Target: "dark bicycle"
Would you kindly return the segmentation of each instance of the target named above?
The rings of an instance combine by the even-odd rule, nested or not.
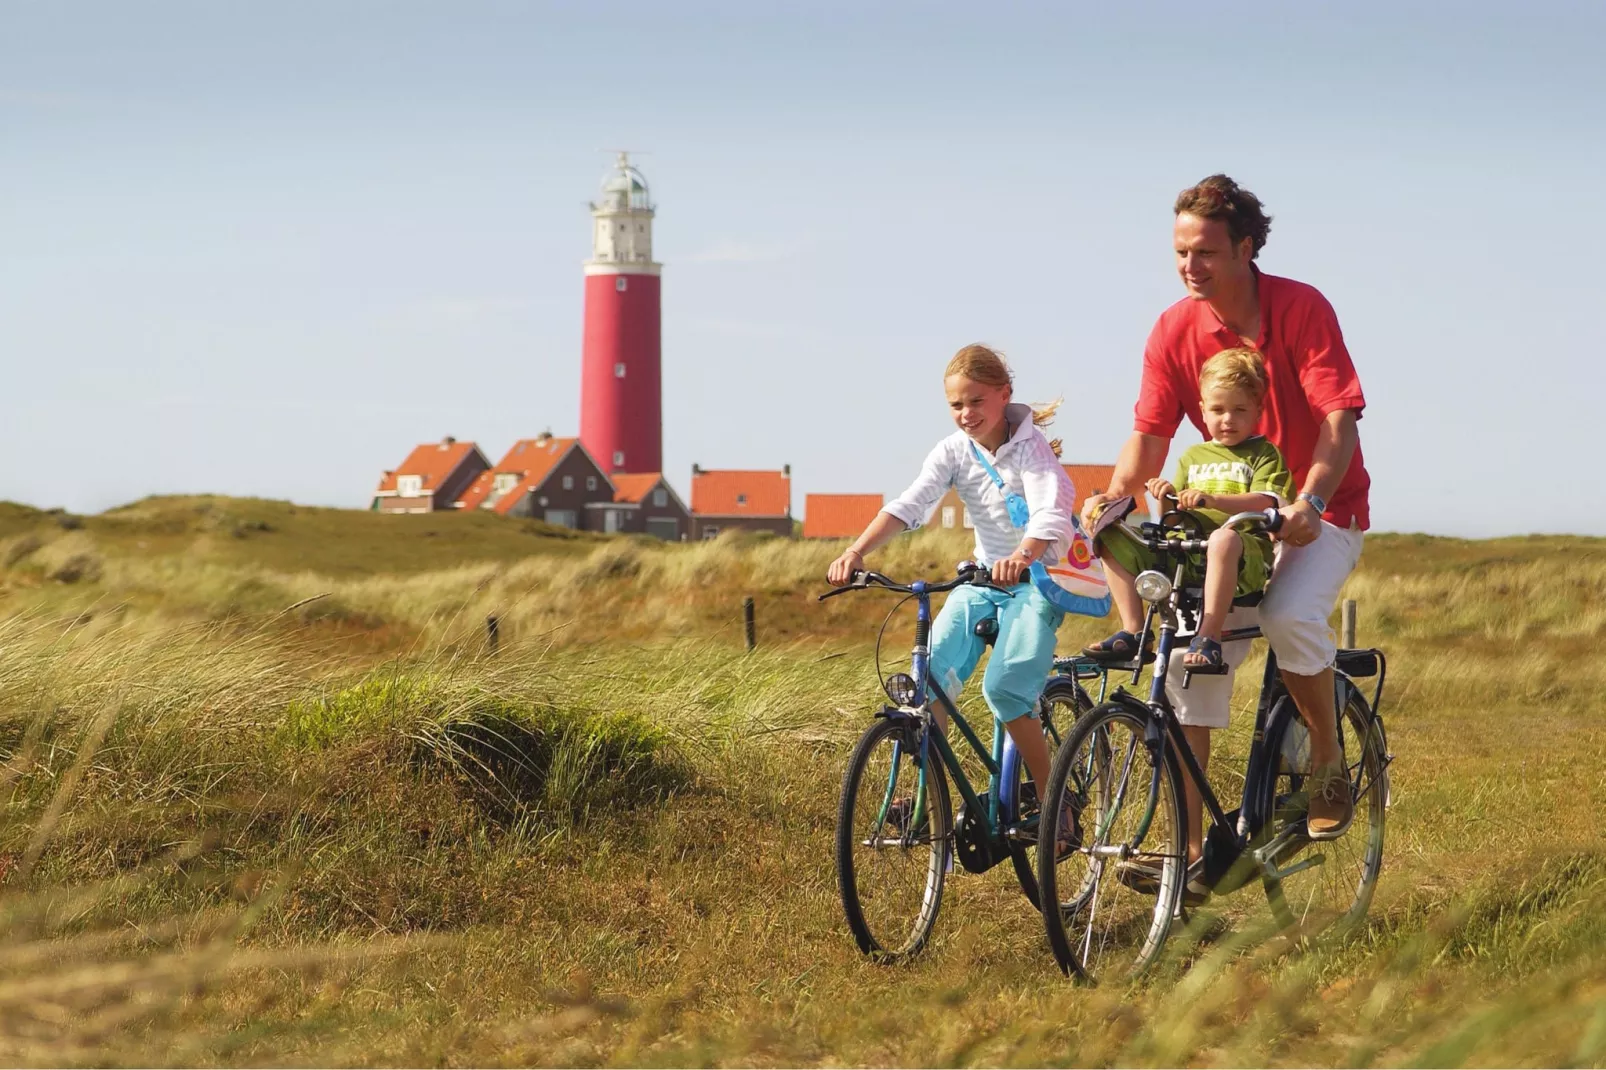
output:
[[[987,570],[966,561],[951,582],[901,584],[875,572],[856,572],[851,583],[820,596],[820,601],[849,591],[879,588],[906,594],[888,616],[911,597],[917,600],[916,633],[909,672],[889,675],[881,682],[890,704],[879,710],[853,750],[843,780],[836,833],[837,874],[845,917],[861,951],[883,962],[911,958],[923,948],[935,924],[946,878],[956,856],[963,869],[980,874],[1008,858],[1026,897],[1037,906],[1037,882],[1030,854],[1037,842],[1036,793],[1017,748],[995,717],[992,749],[985,748],[966,719],[930,673],[931,597],[968,584],[994,586]],[[1073,676],[1050,676],[1036,710],[1051,748],[1059,742],[1059,724],[1068,724],[1093,705]],[[974,790],[944,732],[935,729],[934,707],[943,710],[989,774],[984,795]],[[989,619],[978,625],[978,634],[990,644],[997,636],[997,622]],[[954,815],[947,783],[950,775],[964,802]]]
[[[1183,772],[1198,786],[1210,823],[1203,845],[1203,881],[1217,896],[1259,879],[1278,923],[1311,932],[1328,925],[1350,926],[1366,915],[1381,867],[1390,756],[1379,708],[1386,671],[1385,654],[1377,649],[1339,650],[1335,680],[1338,728],[1356,809],[1354,821],[1337,840],[1310,841],[1305,832],[1311,771],[1309,733],[1279,675],[1274,654],[1268,652],[1239,809],[1224,813],[1188,744],[1165,692],[1168,667],[1179,634],[1196,628],[1203,598],[1198,587],[1184,587],[1184,557],[1205,552],[1205,533],[1191,529],[1186,514],[1170,513],[1159,524],[1140,525],[1147,546],[1177,563],[1172,577],[1151,569],[1136,577],[1137,590],[1148,606],[1138,650],[1147,651],[1158,619],[1158,650],[1125,664],[1100,666],[1104,674],[1130,671],[1135,686],[1145,663],[1155,662],[1147,702],[1119,687],[1076,722],[1057,754],[1045,789],[1040,844],[1071,841],[1075,851],[1037,852],[1041,907],[1051,947],[1062,969],[1086,981],[1135,975],[1154,962],[1181,907],[1188,866]],[[1234,515],[1225,525],[1240,530],[1274,532],[1282,521],[1275,510]],[[1222,642],[1247,641],[1261,636],[1258,626],[1227,631]],[[1377,685],[1369,703],[1353,681],[1374,675]],[[1062,660],[1085,676],[1089,658]],[[1260,596],[1251,594],[1233,604],[1254,605]],[[1207,671],[1191,667],[1184,672],[1184,687],[1192,675]]]

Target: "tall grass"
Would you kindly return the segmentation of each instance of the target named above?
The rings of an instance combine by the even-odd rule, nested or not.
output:
[[[27,529],[38,545],[0,551],[7,604],[0,636],[0,1057],[19,1062],[1158,1064],[1600,1064],[1606,1060],[1606,856],[1597,831],[1606,800],[1606,744],[1595,726],[1606,669],[1588,651],[1602,576],[1592,545],[1443,544],[1402,537],[1374,539],[1349,591],[1362,601],[1362,640],[1387,646],[1392,670],[1384,708],[1396,758],[1383,883],[1367,926],[1346,940],[1297,944],[1269,930],[1265,904],[1251,888],[1204,909],[1151,977],[1136,985],[1077,990],[1052,969],[1037,922],[1006,870],[955,877],[928,955],[899,970],[865,964],[843,932],[829,855],[841,761],[877,699],[869,641],[892,600],[867,594],[815,604],[834,545],[733,537],[685,547],[616,539],[543,557],[370,576],[284,571],[202,555],[133,553],[91,521],[85,528]],[[946,575],[966,544],[933,531],[901,541],[872,565],[899,577]],[[1249,726],[1240,715],[1211,764],[1219,795],[1235,797]],[[760,600],[760,649],[744,653],[737,624],[742,595]],[[99,578],[50,579],[68,551],[99,556]],[[487,613],[503,619],[503,645],[491,656],[481,632]],[[1061,637],[1074,647],[1102,622],[1076,622]],[[905,622],[894,624],[889,651],[907,644]],[[1251,670],[1234,702],[1248,708]],[[1562,583],[1551,558],[1569,553]]]

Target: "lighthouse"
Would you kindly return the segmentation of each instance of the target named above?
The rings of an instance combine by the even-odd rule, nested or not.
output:
[[[654,211],[645,177],[621,151],[603,183],[601,201],[590,205],[593,222],[592,258],[586,262],[581,391],[580,440],[606,473],[645,473],[662,471],[660,308],[660,265],[652,259],[652,225]]]

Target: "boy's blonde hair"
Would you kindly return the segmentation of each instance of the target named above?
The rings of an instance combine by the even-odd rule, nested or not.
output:
[[[1001,354],[992,348],[980,343],[973,343],[960,349],[950,361],[944,373],[944,378],[959,375],[981,384],[997,387],[1013,386],[1013,375]],[[1062,400],[1058,399],[1050,404],[1031,406],[1034,425],[1042,427],[1052,422]],[[1053,439],[1050,444],[1056,456],[1061,454],[1061,440]]]
[[[1221,351],[1208,359],[1200,370],[1199,383],[1201,394],[1206,388],[1216,387],[1242,390],[1258,403],[1263,401],[1269,384],[1262,354],[1245,346]]]

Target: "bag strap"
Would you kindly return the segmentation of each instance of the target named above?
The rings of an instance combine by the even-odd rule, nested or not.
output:
[[[984,469],[999,490],[1007,494],[1006,485],[993,465],[981,453],[974,440],[971,440],[970,447],[972,454]]]

